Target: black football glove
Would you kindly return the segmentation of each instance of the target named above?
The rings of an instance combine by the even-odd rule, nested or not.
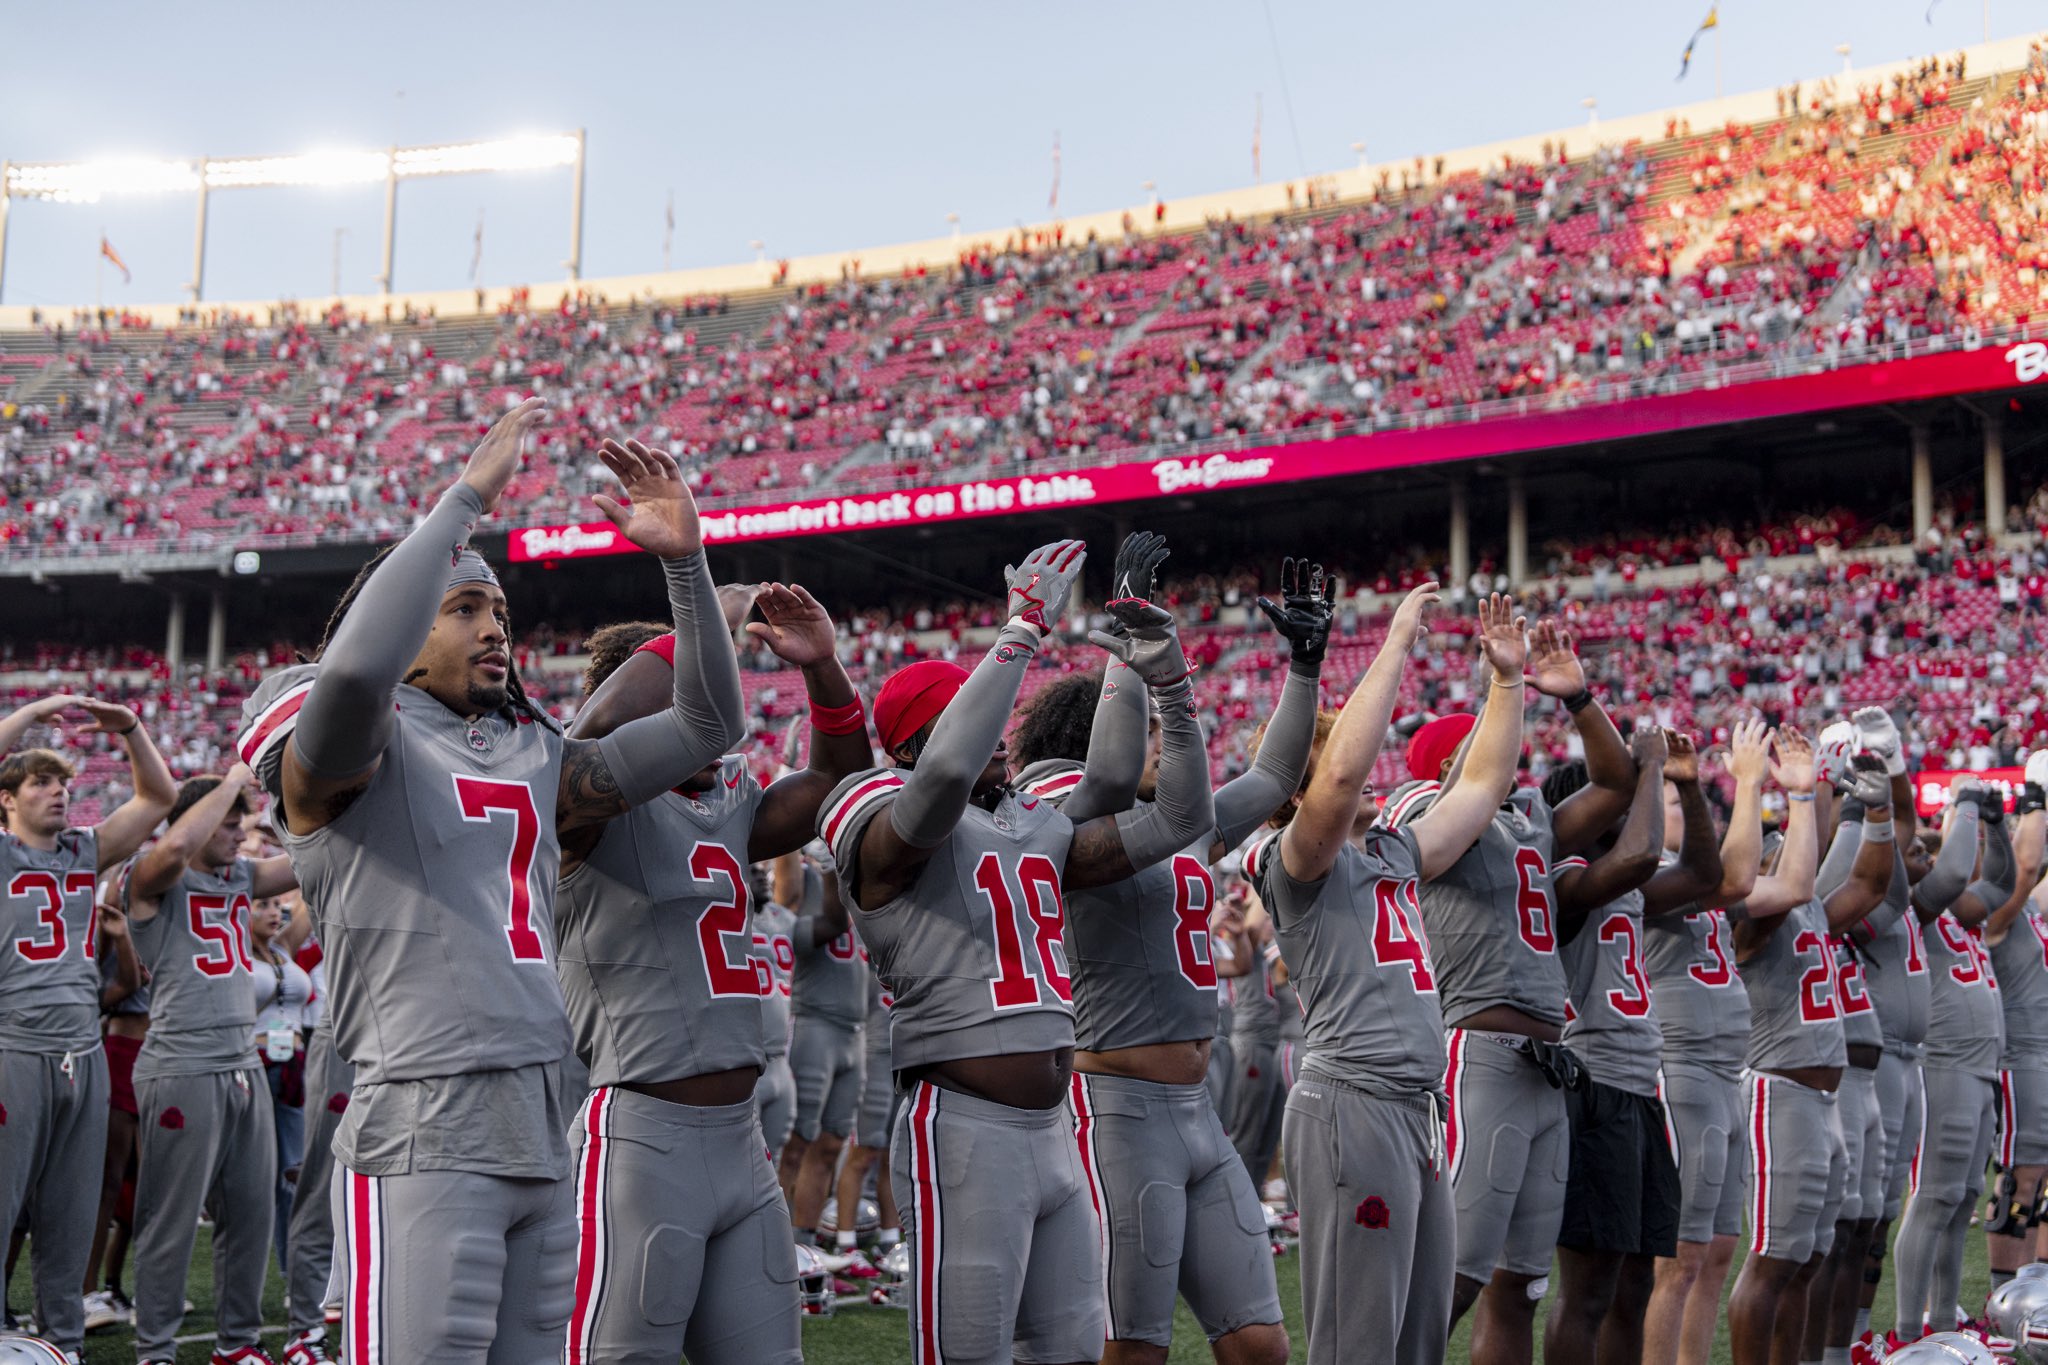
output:
[[[1303,559],[1284,558],[1281,577],[1282,604],[1277,606],[1263,595],[1256,602],[1278,632],[1288,639],[1291,647],[1290,670],[1311,677],[1319,675],[1327,650],[1329,637],[1335,613],[1334,582],[1326,580],[1322,566]]]
[[[1170,554],[1163,536],[1143,531],[1128,534],[1119,547],[1114,566],[1111,586],[1105,609],[1110,616],[1105,631],[1121,638],[1129,628],[1116,610],[1118,604],[1152,599],[1156,589],[1158,568]]]
[[[2048,810],[2048,790],[2037,783],[2027,782],[2022,787],[2014,812],[2017,817],[2038,811]]]

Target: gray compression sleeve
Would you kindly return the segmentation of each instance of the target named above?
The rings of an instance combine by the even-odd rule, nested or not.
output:
[[[1890,931],[1891,927],[1907,913],[1911,897],[1911,889],[1901,852],[1895,846],[1892,876],[1883,900],[1865,917],[1850,927],[1846,934],[1858,947],[1866,946]]]
[[[395,728],[394,692],[430,634],[447,586],[451,554],[466,544],[483,510],[481,496],[467,484],[458,482],[367,579],[323,652],[317,678],[300,711],[292,740],[302,765],[310,774],[331,779],[361,773],[383,753]]]
[[[1185,679],[1155,691],[1162,728],[1162,749],[1155,800],[1143,808],[1122,812],[1115,818],[1128,860],[1138,871],[1170,857],[1215,830],[1215,814],[1206,747],[1193,711],[1191,679]]]
[[[899,795],[890,804],[890,818],[895,832],[914,848],[931,849],[946,840],[963,815],[978,778],[986,768],[1012,714],[1021,684],[1038,647],[1039,636],[1032,626],[1013,620],[1002,629],[993,645],[945,709]]]
[[[2005,819],[1982,827],[1985,835],[1980,876],[1965,889],[1975,896],[1987,911],[1995,911],[2011,899],[2017,883],[2017,870]]]
[[[1835,833],[1816,874],[1816,892],[1824,898],[1846,882],[1852,869],[1861,840],[1860,829],[1864,812],[1862,804],[1851,798],[1842,801]]]
[[[1281,699],[1266,728],[1251,769],[1218,790],[1214,798],[1219,835],[1225,848],[1233,848],[1275,813],[1299,789],[1306,770],[1315,731],[1319,687],[1318,676],[1288,672]]]
[[[1083,778],[1062,802],[1059,809],[1077,823],[1132,807],[1144,768],[1150,705],[1143,680],[1120,660],[1110,659],[1105,669],[1104,682],[1092,720]]]
[[[675,631],[672,705],[668,710],[631,721],[597,742],[623,798],[631,805],[640,805],[675,787],[729,750],[746,731],[738,661],[703,550],[663,562]]]
[[[1977,860],[1980,812],[1974,803],[1959,803],[1950,827],[1944,834],[1941,847],[1932,867],[1914,889],[1913,900],[1929,913],[1939,913],[1950,908],[1968,884]]]

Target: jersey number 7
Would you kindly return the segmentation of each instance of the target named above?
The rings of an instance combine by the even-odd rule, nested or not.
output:
[[[512,836],[506,866],[508,883],[507,936],[513,961],[547,963],[545,947],[532,922],[533,888],[530,881],[540,834],[539,816],[531,788],[527,783],[455,774],[452,779],[463,820],[473,822],[490,822],[500,813],[511,816]]]

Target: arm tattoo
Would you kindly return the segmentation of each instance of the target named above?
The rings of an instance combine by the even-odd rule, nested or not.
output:
[[[1132,876],[1136,870],[1130,861],[1114,816],[1105,816],[1089,820],[1076,826],[1066,861],[1063,884],[1075,888],[1110,884]]]
[[[569,828],[601,822],[625,811],[627,804],[597,742],[585,740],[565,741],[557,803],[557,828]]]

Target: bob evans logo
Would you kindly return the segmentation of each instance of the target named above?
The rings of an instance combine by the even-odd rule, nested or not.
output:
[[[1161,493],[1169,494],[1193,488],[1212,489],[1222,485],[1263,480],[1271,471],[1275,460],[1265,457],[1234,460],[1220,453],[1199,460],[1192,458],[1162,460],[1151,467]]]
[[[514,559],[532,560],[630,552],[637,548],[609,524],[531,528],[518,532],[513,540],[519,552]]]
[[[2013,364],[2017,381],[2021,383],[2032,383],[2048,375],[2048,344],[2040,341],[2031,341],[2015,345],[2005,352],[2004,358]]]

